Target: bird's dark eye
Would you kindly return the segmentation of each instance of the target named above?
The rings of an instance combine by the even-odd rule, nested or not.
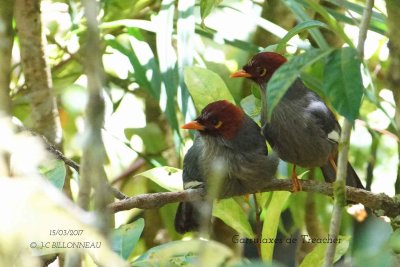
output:
[[[212,125],[217,125],[219,121],[219,120],[215,118],[212,118],[210,121]]]
[[[258,67],[257,70],[258,75],[261,76],[261,77],[266,75],[267,73],[267,69],[262,67]]]

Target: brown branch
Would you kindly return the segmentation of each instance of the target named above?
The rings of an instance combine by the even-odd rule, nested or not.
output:
[[[12,25],[13,14],[14,2],[13,0],[0,0],[0,25],[2,25],[0,28],[0,88],[0,111],[8,115],[11,115],[11,106],[10,89],[11,65],[11,59],[14,36]]]
[[[47,137],[52,143],[58,146],[61,144],[62,132],[56,101],[52,88],[52,81],[49,67],[45,53],[46,39],[42,28],[40,8],[40,1],[36,0],[17,0],[15,3],[15,17],[20,44],[21,60],[23,68],[25,80],[28,87],[31,106],[31,111],[30,115],[33,129]]]
[[[180,202],[184,202],[202,199],[204,197],[205,193],[204,189],[190,189],[185,191],[175,192],[169,192],[142,194],[132,197],[110,204],[109,207],[114,213],[125,210],[129,210],[134,208],[147,209],[158,208],[170,203]],[[393,218],[400,214],[400,201],[390,197],[383,193],[377,194],[364,190],[347,186],[346,187],[347,199],[350,201],[364,204],[368,208],[379,211],[379,215],[384,215]],[[329,196],[333,196],[333,189],[332,184],[308,180],[300,181],[303,189],[303,191],[323,194]],[[263,187],[259,192],[280,191],[292,191],[291,179],[273,179],[273,180],[266,182]],[[248,194],[254,193],[256,192],[248,192]],[[232,197],[232,195],[228,195],[227,197]]]

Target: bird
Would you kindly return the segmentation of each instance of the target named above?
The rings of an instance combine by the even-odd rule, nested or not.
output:
[[[293,164],[291,176],[293,191],[301,191],[301,185],[298,180],[296,170],[296,165],[306,168],[320,167],[326,182],[334,182],[336,179],[336,166],[338,150],[338,144],[341,132],[341,128],[333,113],[319,96],[305,85],[300,78],[296,79],[273,110],[270,120],[266,120],[267,108],[266,96],[268,92],[267,84],[276,70],[284,64],[287,60],[284,56],[273,52],[262,52],[253,56],[243,68],[231,74],[231,78],[243,77],[251,80],[257,84],[260,90],[262,106],[261,115],[261,122],[264,135],[272,148],[282,160]],[[349,162],[348,162],[346,185],[364,189],[364,188],[357,174]]]
[[[220,184],[216,197],[222,198],[237,195],[242,195],[258,191],[262,188],[263,183],[274,178],[277,170],[279,159],[275,154],[269,155],[265,139],[262,134],[260,126],[239,108],[226,100],[220,100],[208,104],[194,121],[184,124],[181,128],[197,131],[193,144],[184,157],[182,178],[184,189],[204,188],[206,191],[210,190],[210,185],[214,184]],[[203,202],[199,201],[179,203],[175,218],[175,228],[177,232],[182,234],[188,232],[198,231],[201,226]],[[219,182],[215,183],[216,178]]]

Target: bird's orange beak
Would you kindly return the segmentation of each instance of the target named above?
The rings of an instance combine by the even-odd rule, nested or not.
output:
[[[252,76],[252,75],[248,73],[244,70],[239,70],[235,72],[230,75],[230,78],[238,78],[236,77],[251,78]]]
[[[196,130],[200,130],[200,131],[204,130],[204,126],[198,122],[196,121],[192,121],[190,122],[185,124],[180,127],[183,129]]]

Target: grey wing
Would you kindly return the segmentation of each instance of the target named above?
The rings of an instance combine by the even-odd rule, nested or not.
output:
[[[310,101],[306,109],[315,121],[329,141],[333,143],[338,143],[341,131],[340,126],[335,117],[333,113],[319,97],[315,93],[310,91],[309,96]]]
[[[202,148],[201,143],[198,136],[196,136],[192,147],[189,149],[184,158],[183,167],[183,189],[196,188],[200,188],[205,186],[205,180],[200,167],[200,156]]]

